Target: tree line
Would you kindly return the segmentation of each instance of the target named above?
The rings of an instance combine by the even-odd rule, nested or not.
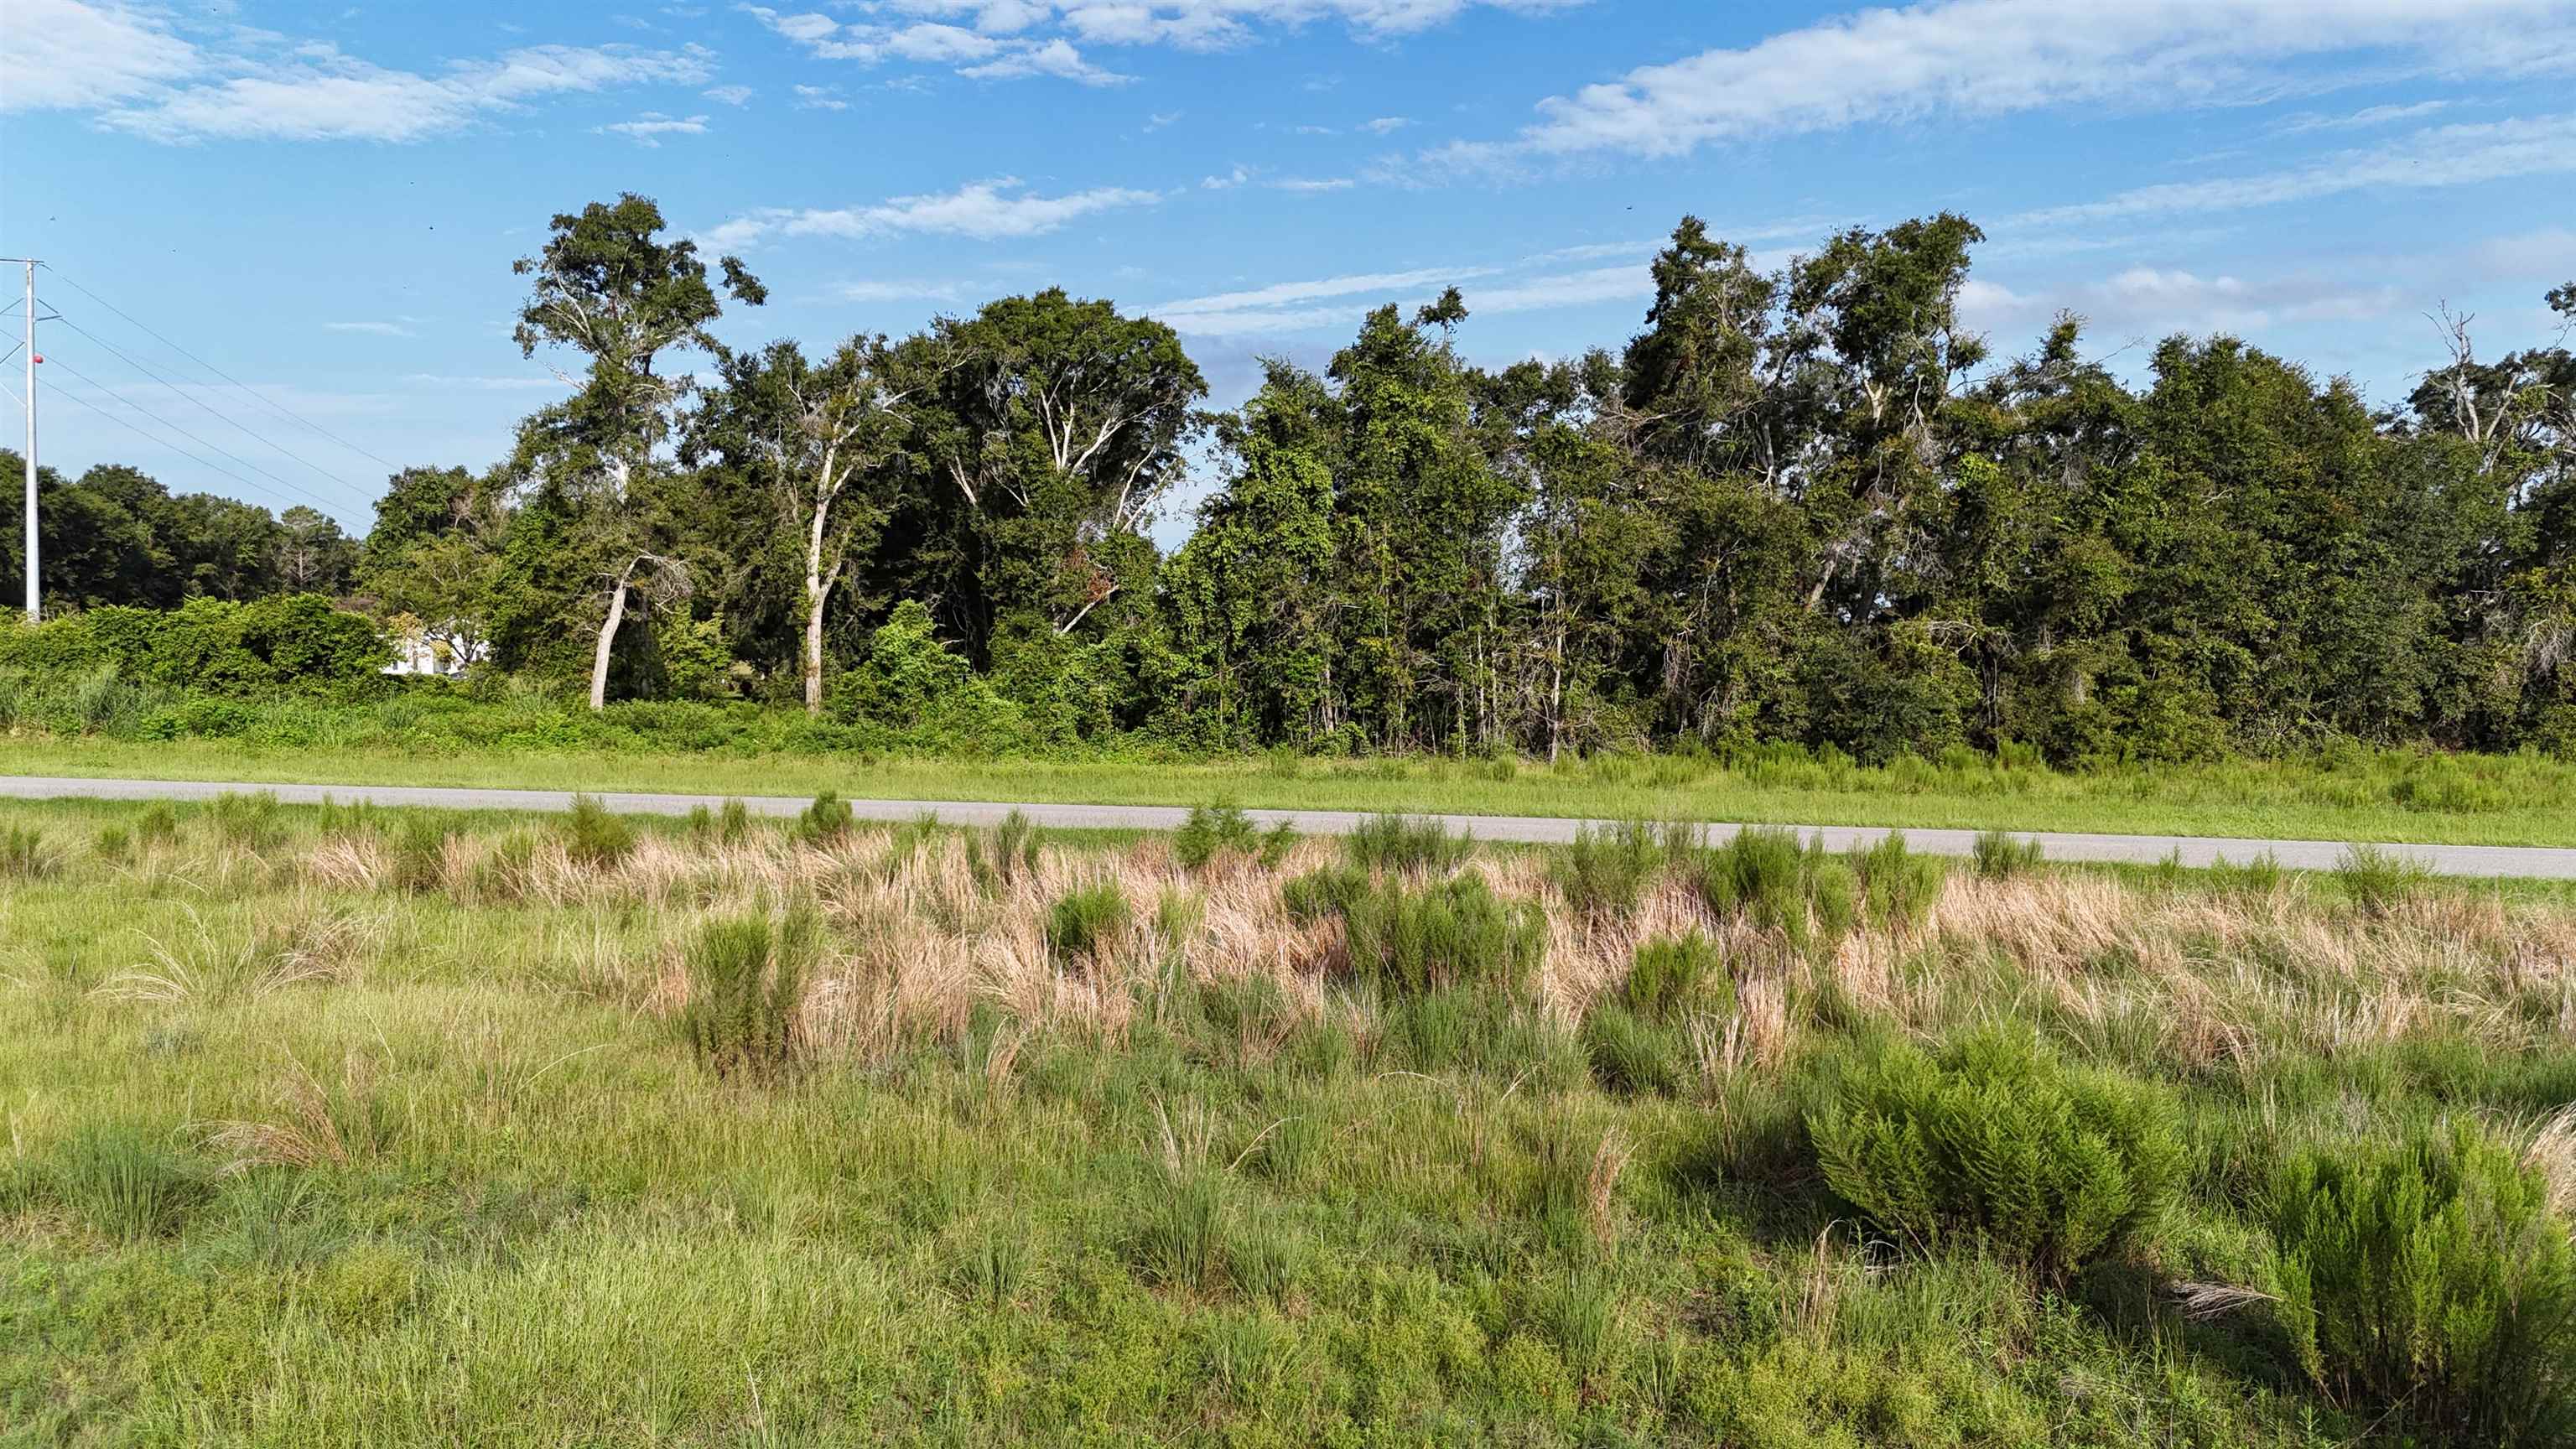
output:
[[[511,456],[485,471],[418,467],[395,475],[362,544],[311,514],[167,494],[128,468],[47,485],[47,593],[71,604],[150,603],[288,589],[326,591],[486,672],[586,688],[589,700],[739,696],[853,713],[965,690],[1041,743],[1140,733],[1195,747],[1534,752],[1794,741],[1871,758],[2018,743],[2064,761],[2286,751],[2341,737],[2457,748],[2576,750],[2576,355],[2556,346],[2479,359],[2465,321],[2446,321],[2447,356],[2393,407],[2226,336],[2164,340],[2137,388],[2086,354],[2079,318],[2062,317],[2022,355],[2000,356],[1957,315],[1979,229],[1955,214],[1837,233],[1774,272],[1688,218],[1653,262],[1655,301],[1624,346],[1489,370],[1462,360],[1463,298],[1371,312],[1321,374],[1275,360],[1244,407],[1210,413],[1205,380],[1169,326],[1057,290],[1003,299],[900,338],[858,335],[817,356],[791,340],[738,352],[710,332],[725,306],[762,306],[766,289],[733,257],[707,260],[635,195],[559,216],[525,276],[517,345],[557,362],[567,395],[522,422]],[[1194,457],[1217,474],[1186,543],[1165,555],[1146,530]],[[2576,282],[2547,299],[2576,324]]]

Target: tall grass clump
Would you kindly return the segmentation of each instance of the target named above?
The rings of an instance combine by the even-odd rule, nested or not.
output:
[[[596,869],[605,869],[619,864],[633,851],[635,840],[632,828],[623,818],[609,811],[599,798],[585,794],[575,794],[569,811],[558,828],[567,855],[577,864]]]
[[[2061,1284],[2076,1270],[2161,1219],[2176,1194],[2186,1164],[2177,1108],[2163,1092],[2133,1079],[2065,1066],[2027,1028],[1999,1027],[1970,1031],[1933,1056],[1896,1038],[1873,1039],[1806,1122],[1824,1177],[1835,1193],[1885,1230],[1929,1251],[1964,1239],[2034,1269],[2045,1281]]]
[[[1452,833],[1437,819],[1381,814],[1367,819],[1345,839],[1346,856],[1355,867],[1366,870],[1433,872],[1448,871],[1467,860],[1474,846],[1466,836]]]
[[[257,854],[273,853],[284,844],[287,833],[278,799],[273,792],[262,791],[249,794],[227,792],[219,795],[210,803],[209,814],[219,837],[226,842]]]
[[[2346,893],[2361,910],[2372,915],[2386,915],[2423,894],[2432,881],[2429,867],[2417,856],[2365,843],[2349,845],[2337,862],[2336,876]]]
[[[1547,929],[1543,914],[1533,902],[1505,902],[1477,875],[1466,875],[1414,890],[1394,881],[1352,893],[1340,906],[1351,973],[1397,995],[1415,996],[1460,984],[1518,989],[1535,973],[1545,956]]]
[[[1175,861],[1187,870],[1204,869],[1225,854],[1251,855],[1259,848],[1259,832],[1249,816],[1232,803],[1193,806],[1184,824],[1173,833],[1171,845]]]
[[[37,1190],[70,1208],[99,1233],[130,1244],[174,1233],[185,1215],[213,1195],[213,1175],[207,1162],[173,1148],[141,1128],[117,1123],[92,1124],[58,1147],[36,1173]]]
[[[1041,860],[1035,825],[1023,811],[1014,809],[997,825],[983,835],[969,834],[965,842],[966,861],[971,875],[988,892],[1035,874]]]
[[[1684,936],[1653,939],[1638,945],[1619,993],[1620,1004],[1643,1018],[1659,1022],[1675,1020],[1690,1007],[1707,1001],[1720,1011],[1732,1006],[1733,987],[1718,945],[1695,930]]]
[[[706,924],[684,954],[690,992],[676,1025],[700,1064],[720,1078],[777,1081],[793,1073],[799,1059],[798,1026],[806,978],[821,951],[820,918],[810,904],[800,902],[775,917],[766,910]]]
[[[136,814],[133,824],[134,834],[138,845],[147,848],[165,846],[175,842],[180,824],[175,810],[167,801],[155,801]]]
[[[1938,857],[1912,854],[1902,832],[1891,831],[1870,847],[1853,851],[1852,865],[1860,883],[1861,900],[1871,924],[1881,930],[1914,930],[1922,926],[1940,895],[1947,877],[1947,864]]]
[[[2552,1212],[2542,1178],[2470,1123],[2418,1131],[2402,1142],[2348,1142],[2297,1153],[2282,1166],[2272,1197],[2281,1289],[2278,1311],[2302,1366],[2319,1388],[2342,1403],[2384,1411],[2437,1443],[2520,1444],[2567,1443],[2576,1431],[2576,1244],[2569,1224]]]
[[[1115,937],[1130,925],[1133,913],[1125,894],[1115,883],[1105,882],[1073,890],[1053,901],[1048,914],[1045,933],[1050,950],[1060,959],[1097,961],[1104,957]]]
[[[387,883],[392,889],[409,894],[424,894],[438,890],[444,882],[449,833],[436,818],[425,814],[407,814],[393,840],[388,854]]]
[[[1853,865],[1825,853],[1820,837],[1812,847],[1802,847],[1795,832],[1780,826],[1743,828],[1721,846],[1699,850],[1690,872],[1704,904],[1716,915],[1743,917],[1803,948],[1820,934],[1828,944],[1848,931],[1859,918],[1862,882]]]
[[[0,878],[31,880],[51,875],[58,868],[59,858],[49,845],[43,832],[32,826],[14,823],[0,828]]]
[[[1554,860],[1554,880],[1570,908],[1584,915],[1598,917],[1618,915],[1634,909],[1643,893],[1661,871],[1666,859],[1664,846],[1652,826],[1640,821],[1629,821],[1602,830],[1586,826]]]
[[[2043,863],[2044,849],[2038,841],[2021,839],[2006,831],[1990,830],[1980,833],[1975,839],[1972,851],[1972,864],[1977,877],[1992,881],[2008,880],[2031,873]]]

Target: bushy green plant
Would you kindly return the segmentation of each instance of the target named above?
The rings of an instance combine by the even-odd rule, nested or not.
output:
[[[1284,819],[1277,822],[1261,836],[1257,858],[1263,870],[1276,871],[1285,863],[1298,838],[1298,832],[1293,824]]]
[[[1574,841],[1558,854],[1553,863],[1553,877],[1569,908],[1589,916],[1610,916],[1630,911],[1666,863],[1664,846],[1653,827],[1642,821],[1632,821],[1601,829],[1586,827],[1579,830]]]
[[[691,992],[676,1021],[699,1063],[719,1077],[775,1081],[792,1074],[800,1058],[798,1031],[805,980],[821,949],[820,919],[810,904],[798,902],[775,918],[766,910],[707,924],[689,948],[684,959]]]
[[[1636,949],[1629,972],[1618,993],[1622,1004],[1649,1021],[1671,1021],[1690,1005],[1710,997],[1724,997],[1709,1004],[1722,1011],[1731,1004],[1732,986],[1718,945],[1696,930],[1685,936],[1659,938],[1641,943]]]
[[[387,886],[407,894],[424,894],[439,890],[445,880],[447,843],[451,834],[436,816],[416,813],[405,816],[391,843],[387,859]]]
[[[1440,820],[1381,813],[1364,821],[1345,839],[1347,857],[1357,868],[1396,871],[1446,871],[1462,863],[1473,850],[1472,842],[1463,835],[1452,834]]]
[[[268,854],[283,846],[287,833],[278,799],[273,792],[262,791],[247,794],[228,792],[220,794],[211,802],[208,813],[219,837],[226,842],[257,854]]]
[[[1594,1076],[1603,1086],[1617,1093],[1669,1093],[1681,1084],[1684,1041],[1678,1030],[1630,1008],[1620,1001],[1599,1003],[1584,1019],[1580,1037]]]
[[[1843,935],[1858,917],[1861,883],[1852,866],[1825,853],[1820,838],[1810,847],[1802,847],[1795,832],[1781,827],[1750,827],[1737,831],[1723,846],[1697,850],[1690,875],[1706,907],[1720,916],[1740,916],[1802,948],[1811,943],[1820,928],[1827,943]]]
[[[1515,989],[1527,980],[1544,959],[1547,931],[1543,915],[1534,903],[1503,901],[1480,876],[1468,875],[1413,889],[1391,881],[1352,893],[1340,905],[1352,974],[1402,996],[1454,985],[1484,985]]]
[[[130,1244],[175,1232],[185,1214],[212,1196],[214,1182],[210,1165],[141,1128],[115,1123],[93,1124],[55,1149],[39,1178],[39,1188],[79,1214],[95,1231]]]
[[[344,804],[326,797],[316,812],[315,822],[318,833],[327,838],[349,838],[376,833],[381,827],[383,812],[370,802],[363,800]]]
[[[577,864],[596,869],[606,869],[621,863],[634,848],[635,840],[631,826],[624,818],[609,811],[601,800],[588,794],[576,794],[558,830],[568,856]]]
[[[846,838],[852,830],[855,818],[853,808],[833,791],[827,791],[818,794],[797,820],[795,835],[801,842],[814,847],[828,847]]]
[[[1870,924],[1882,930],[1910,930],[1920,927],[1939,898],[1946,879],[1947,864],[1939,858],[1912,853],[1902,832],[1891,831],[1870,847],[1853,852],[1853,864],[1860,882],[1860,892]]]
[[[2432,880],[2429,868],[2418,856],[2361,842],[2347,847],[2337,863],[2336,876],[2348,895],[2361,910],[2374,915],[2386,915],[2423,894]]]
[[[1050,906],[1045,935],[1050,948],[1059,958],[1097,960],[1105,954],[1115,937],[1132,923],[1132,908],[1116,883],[1104,882],[1067,892]]]
[[[33,826],[12,823],[0,828],[0,877],[32,880],[50,875],[58,868],[59,858],[49,845],[44,834]]]
[[[2037,840],[2026,840],[2004,831],[1990,830],[1979,834],[1975,840],[1972,853],[1973,868],[1978,877],[1989,880],[2006,880],[2030,873],[2042,863],[2045,851]]]
[[[179,827],[176,811],[169,803],[156,801],[148,805],[135,816],[133,824],[135,838],[142,847],[166,846],[176,840]]]
[[[1172,846],[1175,861],[1185,869],[1200,870],[1228,852],[1249,856],[1259,847],[1259,833],[1250,818],[1239,808],[1229,803],[1193,807],[1185,823],[1173,833]]]
[[[1310,925],[1341,914],[1351,902],[1372,889],[1370,877],[1361,868],[1328,866],[1294,877],[1283,883],[1281,893],[1283,908],[1293,921],[1301,925]]]
[[[748,838],[752,829],[752,819],[746,802],[738,797],[728,797],[723,802],[716,816],[714,832],[716,839],[721,843],[729,845],[739,844]]]
[[[112,864],[123,864],[131,859],[133,852],[132,832],[123,825],[102,826],[94,841],[95,854],[102,860]],[[0,853],[5,853],[5,848],[0,848]]]
[[[2569,1442],[2576,1429],[2576,1247],[2570,1224],[2551,1212],[2546,1182],[2472,1124],[2418,1130],[2403,1142],[2356,1141],[2300,1151],[2283,1164],[2273,1191],[2272,1230],[2279,1254],[2280,1316],[2304,1370],[2336,1400],[2386,1412],[2438,1443],[2514,1445]]]
[[[2053,1283],[2161,1219],[2176,1193],[2185,1164],[2176,1107],[2160,1090],[2129,1078],[2065,1066],[2027,1028],[1993,1027],[1959,1036],[1934,1056],[1898,1039],[1873,1038],[1806,1121],[1821,1169],[1832,1190],[1884,1230],[1927,1249],[1965,1238],[2027,1265]]]

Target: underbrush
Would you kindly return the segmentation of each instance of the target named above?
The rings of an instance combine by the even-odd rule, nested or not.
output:
[[[1848,855],[1758,830],[1716,844],[1639,826],[1562,851],[1475,851],[1413,821],[1279,849],[1212,808],[1196,848],[852,821],[825,832],[743,811],[627,826],[622,848],[575,824],[248,805],[64,808],[0,822],[54,842],[120,830],[119,853],[62,849],[49,872],[0,874],[0,1099],[12,1104],[0,1158],[0,1419],[35,1442],[1359,1442],[2386,1445],[2549,1442],[2564,1429],[2576,1148],[2558,1107],[2576,1084],[2576,907],[2410,883],[2367,897],[2346,878],[1952,871],[1893,842]]]

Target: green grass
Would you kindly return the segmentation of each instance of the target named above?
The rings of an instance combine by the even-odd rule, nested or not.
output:
[[[648,821],[618,858],[577,864],[561,836],[506,816],[432,815],[450,868],[423,882],[400,863],[409,815],[355,824],[296,809],[182,807],[147,831],[136,807],[72,803],[0,814],[66,843],[125,827],[125,860],[72,850],[49,875],[0,878],[0,1343],[0,1442],[109,1444],[1088,1444],[2401,1445],[2412,1428],[2381,1399],[2326,1391],[2272,1302],[2273,1193],[2286,1164],[2459,1125],[2576,1178],[2536,1123],[2576,1094],[2576,1046],[2564,1028],[2576,903],[2412,884],[2359,897],[2331,875],[2264,883],[2040,867],[2003,881],[1950,872],[1923,916],[1865,914],[1834,953],[1703,907],[1689,861],[1674,861],[1617,917],[1569,906],[1556,853],[1477,850],[1458,876],[1552,919],[1544,960],[1400,991],[1339,961],[1339,921],[1290,922],[1281,883],[1342,862],[1339,842],[1302,841],[1281,866],[1190,872],[1159,842],[1049,838],[1010,884],[978,880],[962,833],[865,826],[809,843],[787,821],[748,821],[730,845]],[[1938,1049],[1999,1021],[2023,1023],[2084,1080],[2141,1081],[2175,1106],[2182,1154],[2171,1206],[2056,1282],[1962,1230],[1910,1242],[1860,1220],[1823,1173],[1806,1125],[1844,1102],[1838,1064],[1896,1038]],[[695,990],[746,1001],[785,953],[808,980],[785,1031],[796,1072],[708,1071],[679,1027]],[[1101,929],[1068,961],[1048,943],[1056,903],[1113,888],[1160,926]],[[772,945],[779,901],[812,899],[812,943]]]
[[[320,745],[274,749],[220,741],[129,742],[34,737],[9,740],[0,768],[7,773],[147,777],[274,783],[360,783],[809,796],[828,790],[853,798],[1199,805],[1218,799],[1247,807],[2059,831],[2091,831],[2441,844],[2576,845],[2576,766],[2530,757],[2443,757],[2355,752],[2332,761],[2245,761],[2080,774],[1970,760],[1863,768],[1786,756],[1727,767],[1692,758],[1613,756],[1550,767],[1530,761],[1324,760],[1282,755],[1215,759],[996,760],[527,750],[461,753],[419,748]]]

